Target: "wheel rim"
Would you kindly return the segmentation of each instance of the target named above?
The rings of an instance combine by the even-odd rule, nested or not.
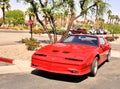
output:
[[[108,59],[109,61],[111,57],[111,53],[109,51],[108,55]]]
[[[95,61],[94,70],[94,74],[96,74],[97,73],[98,65],[97,61]]]

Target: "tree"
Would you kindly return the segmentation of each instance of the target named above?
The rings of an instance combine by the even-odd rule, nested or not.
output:
[[[43,28],[47,33],[49,37],[51,43],[55,43],[57,40],[57,38],[56,25],[55,20],[55,14],[60,11],[59,8],[60,10],[60,6],[62,6],[63,2],[58,0],[49,0],[51,1],[45,0],[41,0],[37,1],[33,0],[24,0],[25,2],[30,3],[30,4],[33,8],[37,21],[40,23]],[[52,28],[53,36],[49,33],[47,25],[44,23],[43,23],[42,19],[43,21],[43,17],[44,18],[48,21],[51,28]],[[19,1],[21,0],[17,0]]]
[[[0,18],[0,27],[2,24],[2,18]]]
[[[78,19],[80,17],[88,13],[88,11],[94,10],[98,9],[96,10],[99,11],[99,9],[103,10],[103,6],[105,6],[106,5],[104,1],[102,0],[79,0],[77,4],[74,3],[78,0],[37,0],[39,1],[35,0],[22,0],[28,3],[33,7],[34,11],[34,12],[36,16],[37,21],[42,25],[43,29],[45,29],[48,34],[49,37],[52,43],[55,43],[57,40],[56,27],[55,16],[54,18],[55,13],[60,12],[62,10],[63,10],[63,13],[67,8],[68,12],[68,15],[69,19],[66,32],[67,33],[63,34],[63,35],[61,39],[62,39],[67,36],[70,29],[74,21]],[[49,23],[52,29],[53,33],[53,40],[51,36],[51,35],[48,31],[48,29],[46,25],[42,22],[42,20],[39,15],[40,15],[48,20]],[[76,5],[80,6],[79,7],[79,11],[80,11],[77,15],[76,12]],[[40,6],[39,9],[36,7],[36,4]],[[102,9],[100,8],[98,7],[102,7]],[[95,7],[97,6],[98,8]],[[66,9],[62,9],[63,8],[64,8]],[[19,1],[21,0],[17,0]],[[102,6],[101,4],[102,2]]]
[[[25,16],[23,11],[19,10],[9,10],[11,11],[7,11],[5,16],[6,18],[6,22],[9,24],[18,25],[26,23],[25,22]]]
[[[108,17],[108,23],[110,23],[110,17],[112,13],[112,11],[110,10],[107,11]]]
[[[102,1],[104,0],[95,0],[96,6],[95,5],[96,11],[95,9],[96,13],[96,20],[95,18],[97,28],[95,29],[99,29],[100,25],[99,27],[99,18],[100,18],[104,15],[105,11],[106,13],[109,6],[109,4],[105,2]]]
[[[32,20],[32,16],[34,20],[35,16],[34,11],[32,7],[29,7],[25,13],[25,15],[28,15],[30,20],[31,18]]]
[[[103,16],[103,14],[107,11],[109,4],[105,2],[102,1],[104,0],[95,0],[96,6],[96,19],[102,16]]]
[[[33,8],[31,7],[29,7],[25,13],[25,14],[29,16],[29,21],[33,21],[32,23],[30,24],[29,23],[30,27],[31,39],[33,38],[33,34],[32,30],[33,24],[32,24],[34,21],[35,15],[34,12]],[[32,19],[33,16],[33,20]]]
[[[70,9],[69,11],[70,13],[70,20],[68,25],[67,30],[65,34],[62,38],[62,39],[67,36],[68,33],[70,28],[71,28],[72,23],[77,19],[85,14],[86,14],[90,11],[96,11],[96,19],[97,17],[97,16],[102,15],[103,15],[104,11],[105,8],[107,3],[106,3],[102,0],[79,0],[79,3],[78,3],[80,7],[79,10],[80,8],[80,12],[77,16],[75,13],[75,4],[74,6],[75,0],[66,0],[66,2]]]
[[[116,19],[115,23],[118,24],[119,20],[119,16],[117,15],[115,15],[115,21]]]
[[[10,7],[9,1],[11,0],[0,0],[0,7],[2,11],[3,15],[3,19],[2,23],[5,24],[5,9],[7,9],[7,11]]]
[[[111,15],[110,17],[111,19],[111,23],[114,24],[115,22],[115,15]]]

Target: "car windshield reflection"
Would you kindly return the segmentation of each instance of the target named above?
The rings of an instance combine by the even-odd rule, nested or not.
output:
[[[96,37],[91,36],[79,35],[72,35],[74,36],[70,36],[66,38],[61,42],[63,43],[67,43],[78,44],[82,44],[94,46],[98,46],[98,38]]]

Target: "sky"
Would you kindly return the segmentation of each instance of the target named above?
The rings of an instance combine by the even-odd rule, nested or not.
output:
[[[20,3],[16,2],[16,0],[10,0],[10,7],[11,5],[10,10],[20,9],[18,10],[26,11],[26,10],[29,6],[29,5],[22,2],[18,2]],[[0,18],[2,15],[2,13],[0,9]]]
[[[26,10],[29,6],[30,5],[26,4],[25,3],[21,1],[22,2],[16,2],[16,0],[10,0],[11,10],[18,9],[25,11],[26,11]]]
[[[120,0],[104,0],[112,6],[110,7],[109,7],[112,12],[113,15],[119,15],[120,18]],[[30,6],[27,4],[22,3],[24,2],[18,3],[16,1],[16,0],[10,0],[11,10],[18,9],[25,11],[26,11],[26,9]],[[0,18],[2,15],[2,13],[0,9]],[[105,17],[106,17],[106,16],[105,15]]]
[[[119,15],[120,18],[120,0],[109,0],[108,4],[109,2],[111,6],[110,9],[111,10],[113,15]]]

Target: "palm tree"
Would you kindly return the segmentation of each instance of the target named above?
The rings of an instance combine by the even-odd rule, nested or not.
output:
[[[85,14],[86,14],[90,11],[92,10],[90,9],[96,10],[96,18],[97,20],[98,16],[100,17],[101,15],[102,17],[105,12],[108,6],[109,5],[105,2],[103,1],[105,0],[79,0],[80,11],[81,12],[77,14],[79,15],[76,15],[75,10],[75,1],[77,0],[63,0],[66,1],[68,6],[69,6],[70,10],[69,9],[70,15],[69,21],[70,19],[68,26],[67,25],[67,30],[65,34],[63,35],[61,39],[65,39],[63,38],[66,37],[69,31],[69,30],[71,27],[74,21]]]
[[[118,25],[120,22],[120,17],[118,20]]]
[[[107,11],[108,17],[108,23],[110,23],[110,17],[112,13],[112,11],[110,10]]]
[[[29,20],[32,20],[32,16],[34,21],[35,16],[34,11],[32,7],[30,7],[26,10],[25,15],[28,15],[29,16]]]
[[[119,20],[119,16],[117,15],[115,15],[115,22],[117,25],[119,21],[117,20]]]
[[[0,7],[2,11],[3,15],[3,22],[2,22],[4,26],[5,22],[5,9],[7,9],[7,11],[10,7],[9,1],[11,0],[0,0]]]
[[[108,3],[103,2],[103,0],[95,0],[96,8],[96,24],[99,28],[98,24],[99,26],[99,19],[98,18],[102,17],[106,11],[108,7]],[[98,29],[98,28],[97,27],[97,29]]]
[[[74,21],[77,20],[77,19],[85,14],[87,14],[88,11],[91,11],[89,10],[93,8],[96,9],[94,8],[97,4],[98,5],[97,12],[102,11],[102,13],[105,9],[104,7],[107,5],[104,2],[104,0],[37,0],[39,1],[33,0],[23,0],[27,2],[27,3],[31,3],[29,4],[34,8],[34,12],[36,16],[37,21],[39,22],[46,31],[48,30],[44,23],[43,23],[39,17],[40,11],[42,15],[43,14],[47,17],[51,27],[54,32],[54,42],[55,42],[57,37],[56,36],[56,26],[55,19],[53,15],[57,9],[58,10],[60,7],[64,5],[67,10],[68,7],[68,11],[69,19],[66,32],[62,37],[61,39],[65,39],[63,38],[67,36],[70,29],[73,24]],[[80,12],[77,14],[76,15],[76,1],[78,1],[77,3],[78,3],[77,5],[79,5]],[[40,5],[40,9],[39,7],[38,11],[35,5],[35,3],[37,3]],[[49,37],[51,38],[50,35]],[[99,10],[100,9],[102,10]]]
[[[104,28],[104,21],[106,21],[102,18],[99,18],[99,22],[100,26],[99,25],[100,29],[102,29]]]
[[[35,16],[34,11],[32,7],[29,7],[25,13],[25,14],[29,16],[29,21],[32,21],[32,16],[34,21]],[[33,38],[33,34],[32,31],[33,33],[32,28],[32,24],[30,24],[30,28],[31,38]]]
[[[111,15],[110,19],[111,17],[111,23],[114,24],[115,20],[115,15]]]

